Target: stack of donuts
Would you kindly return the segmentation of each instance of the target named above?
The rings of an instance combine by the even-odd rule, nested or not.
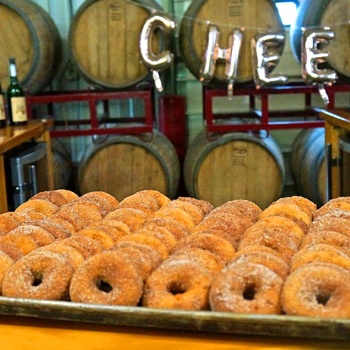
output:
[[[6,297],[69,301],[83,303],[188,310],[207,310],[248,314],[280,314],[323,317],[350,317],[350,307],[347,302],[350,295],[350,197],[340,197],[329,201],[318,209],[311,200],[298,196],[285,197],[279,199],[263,210],[249,200],[233,200],[214,208],[208,201],[187,197],[179,197],[172,200],[156,190],[141,190],[119,201],[104,191],[93,191],[80,196],[70,190],[41,191],[12,212],[0,214],[0,295]]]

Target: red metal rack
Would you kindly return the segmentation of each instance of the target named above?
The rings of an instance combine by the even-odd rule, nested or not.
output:
[[[152,132],[154,122],[153,99],[153,91],[149,88],[143,90],[121,91],[99,91],[95,90],[55,92],[27,97],[27,103],[29,119],[35,118],[35,106],[40,105],[47,105],[49,109],[49,115],[54,117],[53,104],[57,103],[80,102],[87,102],[89,109],[90,117],[83,120],[59,119],[54,118],[54,127],[50,132],[51,137],[62,137],[112,134],[135,134],[148,133]],[[121,100],[130,98],[143,100],[144,115],[140,117],[122,118],[114,118],[110,116],[109,103],[112,100]],[[103,116],[98,117],[97,108],[98,101],[103,103]],[[113,126],[106,127],[107,123]],[[78,128],[83,125],[85,128]]]
[[[319,116],[321,108],[312,107],[312,95],[319,93],[318,87],[299,84],[289,84],[291,85],[256,89],[255,87],[243,88],[238,88],[233,91],[233,96],[249,96],[249,111],[241,113],[213,113],[213,98],[227,96],[227,90],[223,89],[215,89],[203,86],[203,108],[204,116],[207,132],[216,132],[220,133],[238,131],[251,131],[280,129],[303,128],[311,128],[324,126],[324,122]],[[291,110],[270,111],[269,102],[269,95],[278,95],[281,94],[304,94],[305,108],[302,110]],[[350,85],[338,85],[336,84],[325,88],[330,102],[322,109],[333,109],[335,106],[335,94],[338,92],[350,92]],[[261,108],[257,110],[256,103],[258,97],[261,101]]]

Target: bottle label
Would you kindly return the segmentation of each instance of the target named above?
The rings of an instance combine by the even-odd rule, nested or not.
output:
[[[5,121],[6,119],[5,105],[4,100],[4,96],[2,95],[0,95],[0,121]]]
[[[11,100],[12,120],[14,123],[19,122],[23,122],[27,121],[27,120],[26,102],[25,97],[12,97]]]

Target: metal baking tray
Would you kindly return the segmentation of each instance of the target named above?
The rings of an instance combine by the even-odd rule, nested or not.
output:
[[[193,331],[212,333],[222,333],[234,335],[241,335],[306,338],[334,340],[350,340],[350,319],[332,319],[278,315],[264,315],[242,314],[208,311],[189,311],[158,309],[149,308],[100,305],[58,301],[48,301],[28,299],[0,297],[0,315],[31,317],[59,320],[123,326],[165,329],[170,330]]]

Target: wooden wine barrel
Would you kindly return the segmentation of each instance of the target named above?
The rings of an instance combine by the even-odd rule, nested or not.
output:
[[[80,7],[72,20],[69,37],[69,45],[78,70],[89,83],[107,88],[127,88],[148,79],[149,71],[142,61],[139,48],[139,38],[143,27],[152,10],[162,10],[155,0],[86,0]],[[157,42],[159,38],[155,34],[153,51],[157,53]]]
[[[191,143],[188,149],[184,163],[184,179],[186,188],[190,196],[208,201],[214,205],[218,206],[230,200],[237,199],[246,199],[252,201],[264,209],[281,195],[284,185],[285,174],[283,156],[277,144],[271,136],[264,138],[259,138],[250,133],[237,132],[224,134],[219,138],[212,140],[208,139],[205,131],[198,134]]]
[[[290,38],[291,48],[294,55],[297,60],[301,61],[302,45],[302,29],[303,27],[317,30],[318,27],[328,27],[335,32],[335,37],[326,48],[329,53],[328,61],[330,68],[334,69],[342,78],[350,77],[350,51],[344,43],[350,43],[350,8],[348,0],[339,0],[335,1],[329,0],[304,0],[299,7],[295,22],[291,25]]]
[[[27,93],[34,94],[44,89],[52,80],[57,72],[61,62],[62,52],[62,44],[60,36],[55,24],[47,12],[37,4],[30,0],[0,0],[0,35],[1,39],[0,52],[0,72],[2,89],[6,89],[9,83],[8,64],[8,58],[12,57],[16,58],[17,72],[20,83]]]
[[[68,189],[72,182],[73,170],[73,165],[71,159],[70,151],[61,139],[53,138],[51,140],[51,148],[53,159],[54,186],[55,189]]]
[[[147,189],[153,189],[157,190],[171,198],[175,197],[178,188],[180,173],[180,167],[178,157],[175,149],[171,142],[161,133],[154,129],[152,138],[145,139],[135,136],[126,135],[116,136],[109,135],[108,139],[101,144],[88,147],[78,168],[78,189],[81,194],[91,191],[98,190],[105,191],[113,195],[120,200],[140,190]]]
[[[312,129],[306,129],[302,130],[293,143],[291,165],[292,174],[299,194],[308,198],[319,206],[323,205],[326,201],[326,173],[325,150],[325,132],[324,128],[316,128]]]
[[[193,0],[185,13],[181,22],[179,34],[179,45],[182,59],[185,63],[187,67],[196,78],[200,79],[200,70],[207,41],[207,34],[208,24],[216,25],[220,33],[219,39],[221,48],[228,48],[229,38],[235,28],[243,28],[243,40],[238,65],[238,71],[237,82],[249,82],[253,80],[253,74],[251,48],[251,40],[257,33],[269,30],[278,30],[283,33],[283,25],[275,3],[271,0],[242,0],[238,1],[224,0]],[[212,81],[208,84],[215,86],[225,84],[225,63],[217,61],[215,72]],[[279,53],[282,54],[283,48],[281,48]]]

